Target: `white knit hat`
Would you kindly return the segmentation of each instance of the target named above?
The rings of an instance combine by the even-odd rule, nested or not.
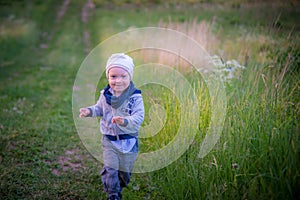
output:
[[[129,73],[130,77],[131,81],[132,80],[133,74],[134,65],[133,60],[131,57],[123,53],[115,53],[117,54],[112,54],[109,58],[106,65],[106,76],[108,79],[108,73],[110,69],[114,67],[118,67],[123,69]]]

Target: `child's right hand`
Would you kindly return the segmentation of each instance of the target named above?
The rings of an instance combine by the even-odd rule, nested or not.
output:
[[[80,112],[79,117],[81,118],[86,117],[90,114],[90,110],[87,108],[80,108]]]

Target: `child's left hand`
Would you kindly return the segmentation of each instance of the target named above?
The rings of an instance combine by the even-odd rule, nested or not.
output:
[[[124,124],[124,118],[119,116],[116,116],[112,118],[112,123],[115,123],[120,125]]]

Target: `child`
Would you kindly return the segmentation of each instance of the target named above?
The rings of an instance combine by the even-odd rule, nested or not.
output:
[[[109,197],[108,199],[118,200],[122,198],[122,189],[129,183],[131,174],[138,152],[138,132],[144,119],[144,106],[141,91],[136,89],[132,81],[133,71],[134,66],[132,58],[125,54],[121,53],[111,55],[107,62],[106,69],[106,76],[108,79],[108,86],[101,91],[99,99],[95,105],[85,108],[80,108],[80,117],[92,117],[101,116],[100,125],[100,130],[103,135],[102,140],[102,145],[104,166],[101,172],[102,180],[105,191]]]

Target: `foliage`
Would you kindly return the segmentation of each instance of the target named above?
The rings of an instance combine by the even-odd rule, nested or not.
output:
[[[248,7],[240,1],[234,1],[228,8],[223,4],[196,4],[188,9],[184,6],[177,6],[177,0],[170,4],[160,1],[152,1],[153,7],[143,7],[144,1],[136,1],[132,7],[123,7],[121,11],[115,6],[112,12],[109,5],[100,0],[94,0],[94,7],[88,7],[88,22],[83,20],[83,11],[87,1],[1,1],[0,62],[0,161],[1,199],[106,199],[101,183],[100,170],[101,164],[97,163],[85,149],[78,136],[72,118],[71,103],[73,84],[78,68],[89,50],[100,42],[113,34],[131,27],[155,26],[164,22],[185,23],[196,18],[195,25],[205,21],[210,23],[209,32],[212,36],[209,50],[223,59],[245,67],[236,79],[232,79],[226,86],[228,107],[226,120],[221,138],[213,150],[203,159],[198,158],[199,146],[205,135],[210,119],[210,103],[205,83],[192,72],[185,74],[198,93],[199,109],[199,131],[194,142],[183,156],[166,168],[153,172],[133,175],[131,184],[124,191],[124,199],[299,199],[299,114],[300,110],[299,79],[299,38],[298,13],[293,7],[268,6],[254,4]],[[159,87],[144,87],[146,109],[150,108],[152,95],[155,95],[167,111],[167,119],[174,115],[175,121],[167,120],[167,126],[158,138],[167,142],[172,139],[174,133],[172,128],[178,126],[180,118],[178,103],[171,92]],[[141,141],[141,151],[147,151],[157,148],[154,144],[163,145],[154,139]],[[220,66],[225,67],[230,63],[223,61]],[[160,91],[164,91],[164,95],[160,96]],[[125,1],[130,4],[134,1]]]

